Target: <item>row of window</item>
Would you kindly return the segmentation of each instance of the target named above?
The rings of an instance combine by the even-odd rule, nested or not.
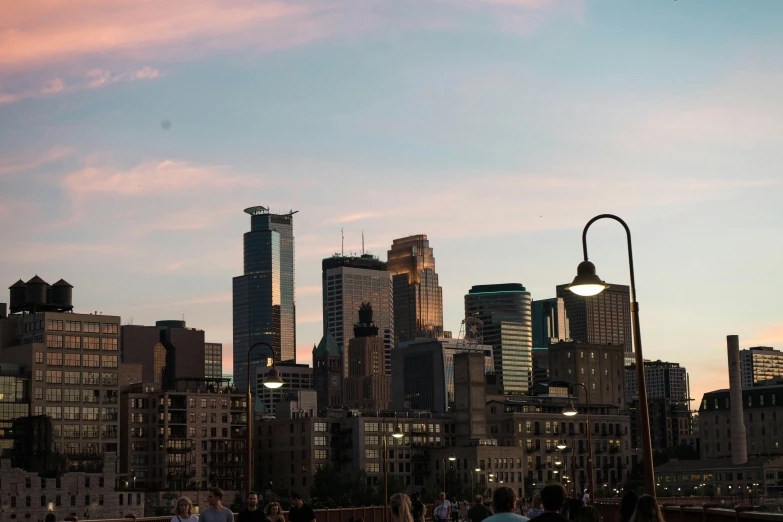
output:
[[[84,354],[74,353],[47,352],[45,360],[47,366],[86,367],[95,367],[116,368],[118,363],[118,355],[112,355]],[[35,354],[35,362],[38,364],[44,364],[44,352],[37,351]]]
[[[65,335],[66,336],[47,334],[46,337],[46,347],[54,348],[96,350],[101,349],[107,351],[118,351],[118,338],[105,338],[96,337]]]
[[[46,330],[51,331],[80,332],[87,333],[98,333],[102,334],[115,335],[119,333],[119,324],[115,323],[103,323],[92,321],[86,321],[82,323],[81,321],[46,319]]]
[[[74,372],[58,370],[46,370],[46,383],[51,384],[62,384],[65,376],[65,384],[80,384],[80,373],[81,375],[81,383],[87,385],[98,385],[102,384],[108,386],[117,385],[117,374],[110,372],[103,372],[102,374],[98,372]],[[44,371],[39,369],[35,371],[35,382],[44,382]],[[116,366],[110,366],[117,363],[115,361],[106,361],[103,368],[116,368]]]

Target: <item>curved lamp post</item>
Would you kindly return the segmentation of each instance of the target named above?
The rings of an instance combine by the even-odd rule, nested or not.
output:
[[[387,521],[388,503],[388,478],[387,449],[387,431],[384,426],[383,435],[383,452],[384,482],[384,502],[383,521]],[[404,435],[400,427],[399,420],[395,418],[395,428],[391,435],[395,439],[401,439]]]
[[[584,389],[586,398],[586,419],[585,423],[586,427],[588,451],[587,460],[587,464],[588,482],[587,486],[589,498],[592,503],[593,499],[593,482],[594,478],[593,473],[593,449],[591,437],[591,430],[589,413],[590,409],[590,402],[588,388],[582,383],[574,383],[569,386],[569,391],[576,386],[580,386]],[[577,415],[578,411],[575,406],[573,400],[569,404],[563,411],[563,415],[570,417]]]
[[[644,470],[646,493],[655,497],[656,493],[650,431],[650,427],[641,339],[640,332],[639,309],[636,294],[631,235],[628,225],[618,216],[610,214],[602,214],[591,219],[584,228],[582,238],[584,261],[578,265],[577,275],[571,284],[565,287],[578,295],[585,296],[597,295],[609,286],[597,276],[595,266],[588,259],[586,236],[589,228],[594,222],[605,218],[614,220],[620,223],[626,230],[628,255],[630,272],[630,298],[631,324],[634,350],[635,354],[641,440],[642,459]]]
[[[253,350],[259,346],[266,346],[274,354],[272,346],[268,343],[260,340],[249,347],[247,354],[247,430],[247,457],[246,474],[247,480],[246,497],[253,488],[253,404],[251,386],[251,355]],[[263,383],[265,387],[272,389],[277,389],[284,385],[284,381],[281,379],[278,371],[273,364],[266,377]]]

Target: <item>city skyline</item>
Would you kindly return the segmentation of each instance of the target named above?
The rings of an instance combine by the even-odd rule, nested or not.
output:
[[[0,54],[0,214],[1,274],[6,286],[37,273],[49,282],[60,276],[82,289],[75,303],[77,312],[103,311],[139,325],[181,318],[205,331],[207,341],[223,343],[224,369],[232,368],[231,278],[243,272],[241,236],[248,228],[242,209],[262,202],[277,214],[296,208],[297,353],[305,363],[322,332],[321,260],[341,250],[340,229],[345,229],[345,251],[360,253],[363,230],[367,250],[383,258],[394,238],[424,232],[437,252],[439,283],[443,289],[444,329],[459,333],[464,294],[474,285],[522,282],[535,300],[555,297],[555,286],[573,279],[581,254],[581,229],[593,215],[612,211],[627,220],[633,232],[645,357],[677,362],[690,369],[692,398],[728,384],[723,354],[726,334],[739,334],[741,346],[783,347],[783,323],[776,300],[783,246],[776,239],[783,227],[780,134],[783,109],[778,93],[783,83],[777,52],[783,42],[777,27],[783,4],[757,1],[752,10],[730,2],[664,2],[633,7],[617,2],[476,0],[329,6],[322,2],[269,4],[238,0],[222,10],[211,0],[198,0],[187,9],[178,1],[138,8],[129,3],[99,12],[80,0],[47,18],[34,3],[14,4],[0,22],[0,33],[9,35]],[[603,222],[590,230],[590,255],[602,280],[628,284],[623,229]],[[71,15],[114,34],[112,39],[88,38],[65,24]]]

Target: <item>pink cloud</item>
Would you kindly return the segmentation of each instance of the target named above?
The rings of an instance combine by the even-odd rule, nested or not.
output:
[[[57,162],[69,156],[73,150],[63,147],[54,147],[43,153],[27,158],[18,158],[9,160],[5,163],[0,163],[0,176],[13,173],[31,170],[46,164]],[[2,95],[0,95],[0,104],[2,104]]]
[[[233,40],[243,40],[251,36],[262,40],[273,36],[270,31],[275,23],[299,19],[309,12],[305,7],[285,2],[245,0],[220,1],[214,0],[76,0],[65,2],[54,0],[31,0],[23,2],[11,2],[4,9],[0,22],[0,71],[55,63],[76,58],[113,54],[132,56],[155,56],[170,46],[180,44],[193,44],[191,49],[205,45],[222,46]]]

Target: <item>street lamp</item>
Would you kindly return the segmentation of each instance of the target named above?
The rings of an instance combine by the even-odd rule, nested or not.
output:
[[[556,447],[560,450],[565,450],[567,447],[567,445],[564,439],[562,439],[557,443]]]
[[[443,464],[443,489],[444,495],[446,492],[446,458],[444,458],[443,460],[442,458]],[[457,460],[456,456],[452,452],[448,457],[448,461],[449,461],[453,462]]]
[[[639,307],[636,297],[635,276],[634,272],[631,234],[628,226],[620,217],[610,214],[602,214],[591,219],[584,228],[582,238],[584,261],[579,264],[577,271],[577,275],[571,284],[565,287],[578,295],[589,296],[597,295],[609,286],[597,276],[595,266],[588,260],[587,243],[586,238],[588,229],[594,222],[605,218],[612,219],[620,223],[626,230],[628,255],[630,272],[630,296],[631,326],[635,356],[641,438],[642,459],[644,470],[646,493],[655,496],[655,482],[648,407],[639,319]]]
[[[582,383],[575,383],[568,386],[569,394],[573,387],[580,386],[584,389],[586,400],[586,426],[588,450],[587,461],[588,485],[588,496],[591,502],[593,499],[593,473],[592,460],[593,450],[591,436],[591,430],[589,413],[590,411],[590,404],[589,393],[586,386]],[[563,415],[570,417],[577,415],[578,412],[572,399],[569,404],[563,411]]]
[[[247,354],[247,423],[246,429],[247,431],[247,471],[246,475],[247,479],[247,484],[246,493],[248,494],[253,488],[253,407],[251,385],[251,356],[253,349],[259,346],[265,346],[274,354],[272,346],[268,343],[260,340],[249,347]],[[276,389],[282,386],[284,383],[280,377],[279,373],[273,364],[266,377],[263,383],[265,387],[272,389]]]
[[[383,426],[383,459],[382,459],[384,470],[384,507],[383,518],[384,522],[387,520],[388,502],[388,471],[387,456],[388,452],[387,447],[387,436],[388,430],[386,426]],[[400,439],[404,436],[399,426],[399,422],[395,417],[395,426],[391,436],[395,439]]]

